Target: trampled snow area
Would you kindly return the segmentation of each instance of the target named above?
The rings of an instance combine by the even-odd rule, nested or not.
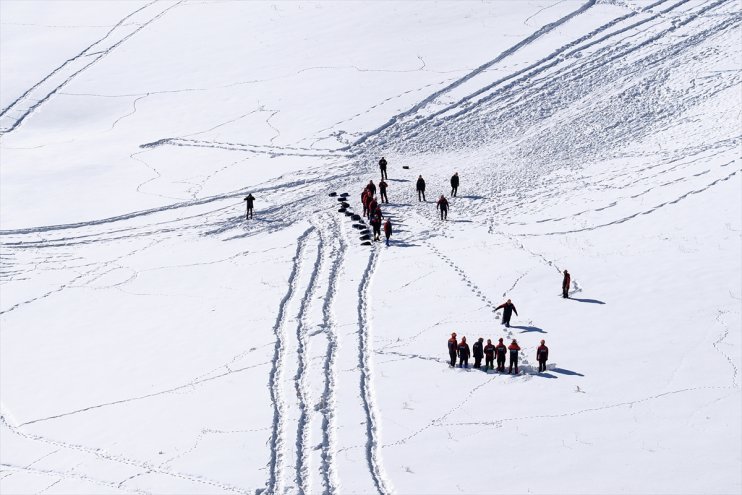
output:
[[[742,235],[742,5],[738,0],[417,2],[221,2],[215,1],[35,2],[0,1],[0,410],[0,493],[436,493],[739,493],[742,489]],[[371,178],[378,183],[380,156],[389,161],[389,215],[396,229],[390,245],[361,246],[360,233],[330,192],[348,193],[351,212],[360,213],[360,193]],[[523,349],[518,376],[448,367],[446,341],[453,331],[468,338],[517,339]],[[462,182],[445,223],[437,217],[434,199],[450,192],[449,177],[457,170]],[[537,373],[534,351],[543,338],[551,350],[547,371]],[[519,311],[507,330],[496,307],[510,297]],[[563,269],[573,274],[570,300],[559,295]],[[414,189],[419,174],[427,181],[427,202],[419,202]],[[256,196],[255,219],[244,220],[246,193]]]

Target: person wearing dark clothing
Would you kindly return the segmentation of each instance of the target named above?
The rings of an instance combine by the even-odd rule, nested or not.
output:
[[[562,286],[562,290],[563,298],[567,298],[569,297],[568,292],[570,285],[571,281],[571,277],[568,271],[565,268],[564,272],[564,276]]]
[[[451,196],[454,197],[457,195],[457,191],[459,184],[459,179],[458,172],[454,172],[456,173],[451,177],[450,181],[452,190],[451,191]]]
[[[485,357],[485,370],[494,369],[494,363],[493,365],[495,352],[496,347],[492,344],[491,339],[487,339],[487,345],[484,346],[483,350]]]
[[[369,192],[367,188],[362,192],[361,199],[363,207],[363,215],[365,218],[368,214],[368,210]]]
[[[371,197],[368,201],[368,217],[371,218],[371,216],[375,213],[378,206],[378,203],[375,197]]]
[[[381,177],[382,181],[388,178],[387,173],[387,162],[383,156],[379,161],[379,165],[381,173]]]
[[[474,343],[472,347],[473,355],[474,359],[474,363],[473,368],[481,368],[481,361],[484,356],[483,351],[483,338],[480,337],[477,342]]]
[[[506,357],[507,352],[507,348],[503,342],[503,338],[500,338],[498,344],[495,348],[497,363],[497,370],[500,372],[504,372],[504,368]]]
[[[449,205],[449,204],[446,198],[442,195],[441,196],[437,202],[437,209],[440,209],[441,219],[442,220],[447,220],[447,213]]]
[[[246,203],[246,219],[254,218],[253,217],[253,206],[255,198],[254,197],[250,192],[247,197],[243,198]]]
[[[466,337],[462,337],[461,341],[458,346],[459,363],[459,367],[464,367],[468,368],[468,361],[470,354],[470,350],[469,346],[466,342]]]
[[[494,309],[496,310],[503,309],[503,315],[502,322],[506,327],[510,327],[510,320],[513,311],[518,316],[517,310],[509,298],[506,302]]]
[[[373,180],[370,180],[369,185],[368,183],[367,188],[370,192],[372,197],[373,196],[376,194],[376,186],[373,182]]]
[[[373,229],[374,241],[380,241],[381,229],[381,217],[375,213],[370,219],[370,223]]]
[[[509,370],[508,374],[512,374],[513,365],[515,368],[515,374],[518,375],[518,353],[520,350],[517,340],[513,339],[511,344],[508,346],[510,357],[509,366]]]
[[[425,182],[421,175],[420,175],[418,179],[417,178],[416,188],[418,195],[418,200],[421,201],[426,201],[425,196]]]
[[[384,203],[388,203],[387,193],[386,192],[388,185],[383,179],[378,184],[381,200]]]
[[[548,348],[545,344],[545,340],[541,340],[540,345],[537,349],[537,360],[539,363],[539,373],[546,370],[546,362],[548,359],[548,352],[549,352]]]
[[[391,220],[387,218],[386,222],[384,224],[384,231],[386,239],[386,246],[389,246],[389,240],[392,234],[392,225],[390,221]]]
[[[451,338],[448,341],[448,347],[450,359],[450,363],[451,367],[455,367],[456,363],[457,354],[458,348],[458,343],[456,338],[457,334],[455,332],[451,334]]]

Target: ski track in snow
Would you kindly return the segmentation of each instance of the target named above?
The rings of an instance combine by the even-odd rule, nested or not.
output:
[[[369,308],[369,292],[371,280],[379,258],[379,249],[372,249],[367,266],[364,272],[359,286],[358,317],[359,328],[358,332],[359,348],[359,360],[361,396],[366,417],[365,421],[366,427],[366,456],[372,479],[376,489],[381,495],[391,493],[389,482],[386,480],[381,463],[379,444],[378,414],[375,407],[373,392],[371,361],[372,355],[372,344],[370,335]]]
[[[324,235],[321,230],[319,234],[338,239],[337,245],[333,247],[331,254],[332,261],[326,294],[324,295],[322,310],[323,320],[322,324],[327,336],[327,349],[323,369],[325,379],[324,388],[320,400],[320,405],[322,417],[322,431],[321,464],[320,469],[325,493],[332,495],[336,494],[338,485],[335,463],[336,452],[335,397],[337,382],[336,355],[338,348],[337,333],[332,315],[332,307],[335,301],[338,289],[337,281],[344,262],[347,244],[338,227],[337,222],[332,222],[332,229]]]
[[[327,210],[327,190],[349,190],[352,194],[370,175],[368,164],[381,154],[439,151],[481,146],[494,136],[509,136],[527,131],[523,143],[503,143],[503,160],[513,159],[516,171],[482,177],[473,187],[497,193],[487,201],[471,202],[470,217],[561,274],[558,264],[524,246],[522,238],[585,232],[621,224],[700,194],[740,173],[738,157],[712,170],[703,162],[716,155],[726,156],[739,149],[740,135],[702,147],[657,153],[636,170],[614,169],[575,181],[575,164],[596,151],[580,135],[597,126],[605,131],[604,147],[620,158],[622,145],[660,128],[662,122],[741,82],[739,73],[683,89],[682,105],[650,88],[668,79],[667,72],[683,70],[682,62],[703,52],[703,43],[740,26],[742,17],[730,1],[660,1],[620,16],[558,47],[541,60],[493,81],[490,73],[503,61],[589,10],[596,2],[590,0],[464,76],[456,79],[341,149],[319,148],[313,144],[343,132],[338,127],[405,93],[390,98],[319,132],[310,147],[273,145],[280,133],[279,129],[266,145],[202,140],[187,136],[167,138],[144,144],[130,157],[148,167],[155,176],[139,185],[138,191],[162,177],[156,168],[138,156],[162,145],[219,149],[252,155],[308,157],[328,160],[325,165],[273,179],[250,190],[255,194],[272,195],[273,204],[255,212],[258,220],[245,226],[241,199],[248,189],[183,201],[99,220],[0,231],[3,240],[0,273],[3,283],[21,280],[52,260],[51,253],[88,244],[154,238],[156,243],[186,231],[205,236],[231,235],[231,241],[288,227],[300,213],[314,224],[299,236],[286,291],[272,329],[275,337],[273,361],[233,370],[229,365],[251,351],[243,351],[230,362],[182,386],[36,419],[13,428],[2,416],[2,426],[24,438],[143,470],[119,482],[98,480],[79,473],[47,471],[2,463],[4,470],[33,472],[62,479],[77,478],[101,487],[146,494],[125,484],[143,474],[157,473],[240,494],[249,490],[166,469],[167,460],[159,466],[22,432],[19,427],[176,391],[257,366],[271,365],[268,387],[273,407],[265,494],[286,493],[293,479],[298,493],[309,492],[310,463],[307,443],[311,417],[307,348],[311,323],[307,316],[321,276],[327,272],[328,282],[322,305],[322,327],[328,343],[322,367],[324,380],[317,410],[322,422],[321,460],[318,470],[325,493],[338,494],[340,483],[335,464],[338,455],[335,411],[338,343],[333,308],[348,245],[336,221],[317,221],[317,215]],[[374,487],[381,495],[394,491],[383,470],[382,447],[404,444],[432,426],[500,426],[504,422],[569,416],[636,404],[684,392],[724,387],[700,387],[667,392],[636,400],[555,415],[497,419],[489,422],[449,423],[445,421],[499,374],[475,386],[459,404],[408,436],[388,444],[380,443],[380,417],[375,406],[372,359],[375,354],[445,363],[436,357],[372,348],[369,293],[380,252],[373,246],[358,288],[358,358],[360,395],[365,416],[365,456]],[[135,28],[127,19],[152,11],[153,1],[121,20],[106,35],[41,80],[0,113],[0,134],[11,132],[74,77],[181,2],[173,3]],[[300,305],[297,329],[299,368],[293,380],[300,413],[296,428],[296,466],[287,466],[289,425],[284,380],[287,375],[287,311],[298,300]],[[557,216],[542,214],[534,221],[497,223],[492,219],[548,211],[548,200],[586,187],[607,189],[606,204]],[[152,243],[106,261],[62,266],[58,269],[85,269],[68,283],[0,311],[0,315],[20,309],[103,273]],[[430,221],[430,203],[399,206],[394,215],[421,218],[425,233],[451,237],[443,225]],[[421,243],[457,273],[464,285],[493,312],[496,306],[459,266],[427,240]],[[648,208],[632,207],[633,214],[614,219],[609,215],[634,200],[650,199],[660,189],[679,190],[674,199]],[[590,95],[609,89],[614,96],[592,111],[562,116],[558,113],[571,106],[590,105]],[[721,312],[716,318],[725,329],[713,346],[732,366],[732,389],[738,389],[738,368],[720,346],[730,331]],[[308,244],[316,234],[319,244],[304,294],[298,284],[305,270]],[[528,160],[552,154],[555,160],[533,173]],[[136,95],[131,112],[114,120],[111,129],[136,112],[136,103],[150,94]],[[573,118],[574,135],[564,135],[553,129]],[[658,118],[646,118],[641,105],[658,107]],[[563,167],[573,172],[562,177],[542,179]],[[208,430],[204,430],[188,452],[195,450]],[[525,272],[502,295],[512,292]],[[587,218],[585,227],[575,221],[576,217]],[[551,129],[539,124],[551,117]],[[530,366],[524,358],[522,368],[527,375]],[[718,20],[711,15],[716,11],[726,14]],[[327,163],[333,163],[333,174],[326,173]],[[431,83],[414,91],[441,86]]]
[[[274,409],[273,413],[272,430],[269,442],[270,459],[267,467],[269,476],[266,488],[266,494],[277,494],[284,493],[284,467],[283,463],[284,455],[284,436],[286,427],[284,419],[285,409],[285,401],[282,390],[282,382],[285,364],[285,331],[287,306],[294,297],[297,289],[298,279],[303,261],[308,237],[315,231],[315,227],[310,227],[298,238],[296,251],[288,281],[289,288],[279,306],[277,318],[273,328],[275,340],[274,352],[269,379],[270,398]]]

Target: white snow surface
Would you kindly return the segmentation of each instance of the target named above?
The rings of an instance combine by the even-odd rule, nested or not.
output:
[[[328,493],[639,493],[739,494],[742,490],[742,237],[742,5],[739,0],[416,2],[2,1],[0,9],[0,493]],[[370,178],[378,183],[380,156],[389,160],[389,204],[382,207],[396,228],[390,245],[365,246],[330,192],[348,192],[352,212],[361,212],[359,194]],[[448,367],[446,341],[453,330],[469,339],[517,339],[522,348],[520,375]],[[456,170],[462,179],[447,221],[439,221],[434,203]],[[543,338],[551,350],[548,370],[537,374],[534,350]],[[508,329],[497,306],[510,297],[519,311]],[[242,198],[250,191],[256,196],[255,218],[246,222]],[[563,269],[573,274],[570,300],[559,297]],[[413,186],[419,174],[427,180],[427,202],[418,202]]]

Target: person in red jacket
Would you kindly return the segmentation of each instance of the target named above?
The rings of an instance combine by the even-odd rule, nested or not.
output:
[[[459,367],[463,367],[468,368],[468,360],[471,353],[469,345],[466,342],[466,337],[462,337],[461,341],[458,347],[459,363]]]
[[[504,372],[504,367],[506,359],[507,349],[503,342],[503,338],[499,338],[498,344],[495,348],[497,361],[497,372]]]
[[[485,357],[485,371],[490,369],[494,369],[494,363],[493,365],[495,352],[496,347],[492,344],[491,339],[487,339],[487,345],[483,349]]]
[[[564,273],[563,283],[562,284],[562,288],[563,298],[567,298],[569,297],[568,292],[570,285],[571,281],[571,277],[568,271],[565,269],[563,273]]]
[[[369,185],[368,183],[367,187],[373,197],[376,193],[376,186],[373,182],[373,180],[370,180]]]
[[[369,192],[367,188],[365,188],[361,196],[361,200],[363,207],[363,217],[367,216],[368,212],[368,206]]]
[[[448,347],[450,359],[450,366],[455,368],[458,348],[457,335],[454,331],[448,341]]]
[[[449,205],[449,204],[446,198],[445,198],[442,194],[437,202],[437,207],[440,211],[441,216],[441,220],[446,220],[447,218],[447,213]]]
[[[545,344],[545,340],[541,340],[540,345],[537,349],[537,360],[539,363],[539,373],[546,370],[546,362],[548,359],[548,352],[549,352],[548,348]]]
[[[384,231],[386,239],[386,246],[389,246],[389,240],[392,234],[392,225],[389,218],[387,218],[385,223],[384,224]]]
[[[515,368],[515,374],[518,375],[518,353],[521,349],[518,344],[516,339],[513,339],[511,344],[508,346],[510,357],[509,366],[509,370],[508,374],[512,374],[513,365]]]
[[[368,201],[368,217],[371,218],[375,213],[378,206],[378,203],[375,197],[372,195]]]

